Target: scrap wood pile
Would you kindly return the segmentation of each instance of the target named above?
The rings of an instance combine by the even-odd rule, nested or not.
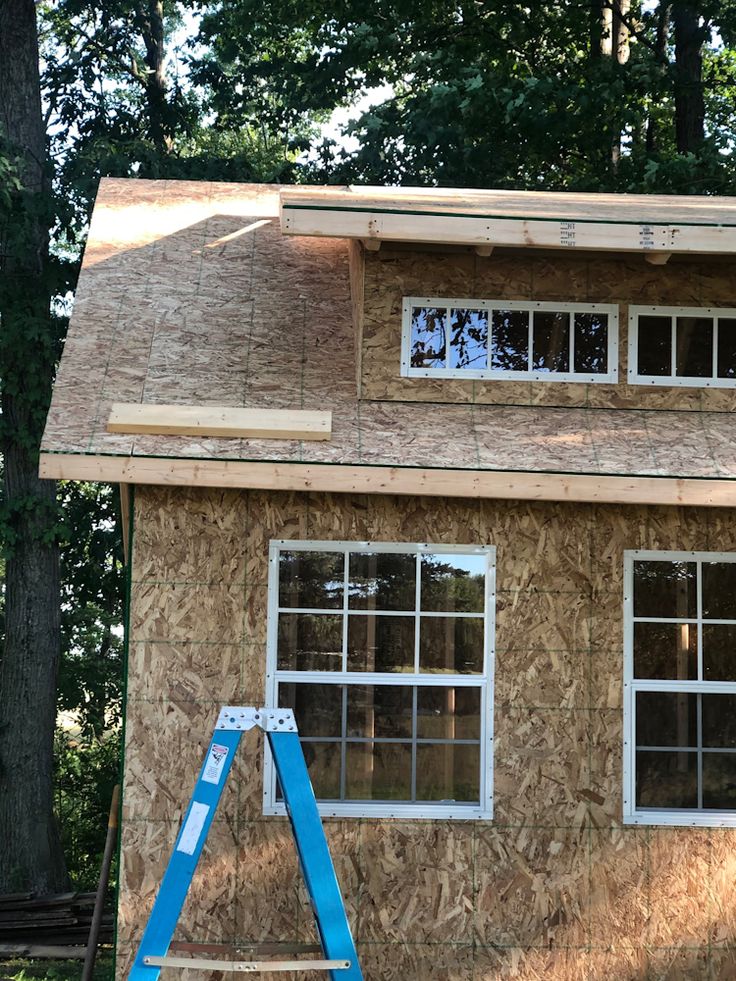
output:
[[[95,900],[95,893],[72,892],[63,894],[37,897],[30,893],[0,896],[0,953],[7,953],[10,946],[37,945],[60,945],[64,946],[85,945],[88,938]],[[104,911],[100,931],[100,943],[111,943],[113,938],[113,921],[112,902],[108,902]]]

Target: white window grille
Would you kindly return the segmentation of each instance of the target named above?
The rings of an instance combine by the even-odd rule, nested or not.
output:
[[[487,819],[492,816],[493,656],[495,598],[495,550],[492,546],[296,541],[272,541],[270,551],[266,701],[294,709],[312,781],[322,815]],[[285,813],[267,750],[264,778],[264,809],[267,814]]]
[[[401,374],[410,377],[429,377],[614,383],[618,378],[618,307],[614,305],[466,298],[406,297],[403,302]]]
[[[736,553],[629,551],[625,555],[624,636],[624,822],[634,824],[712,826],[736,826]]]
[[[736,309],[731,308],[647,306],[630,306],[629,312],[628,355],[628,380],[629,384],[715,388],[736,388]]]

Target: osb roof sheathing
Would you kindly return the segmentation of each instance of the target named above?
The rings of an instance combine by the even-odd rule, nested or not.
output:
[[[70,328],[56,383],[42,447],[48,475],[89,478],[84,458],[126,458],[127,480],[145,479],[134,468],[152,460],[251,461],[359,467],[438,468],[449,471],[546,473],[729,480],[736,476],[736,431],[729,413],[661,412],[358,401],[356,388],[355,354],[348,272],[348,247],[345,240],[285,237],[279,231],[277,187],[234,184],[107,179],[102,182],[94,212]],[[333,437],[327,442],[109,434],[105,427],[113,401],[333,410]]]

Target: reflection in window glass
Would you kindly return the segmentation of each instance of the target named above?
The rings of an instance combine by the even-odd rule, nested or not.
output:
[[[493,310],[492,346],[492,369],[508,371],[527,371],[529,367],[529,313],[524,311]]]
[[[421,739],[441,739],[445,740],[468,739],[480,740],[480,689],[472,687],[460,687],[429,686],[417,689],[417,737]]]
[[[736,563],[703,562],[702,566],[703,594],[703,616],[710,619],[721,619],[736,620]]]
[[[647,808],[696,808],[698,804],[698,755],[694,752],[645,752],[636,753],[636,802],[638,807]]]
[[[736,625],[704,623],[702,628],[703,638],[703,676],[706,681],[736,681]]]
[[[713,377],[713,318],[679,317],[676,320],[676,375],[687,377]]]
[[[705,752],[702,757],[703,807],[713,809],[736,810],[736,754],[717,753]]]
[[[570,314],[566,312],[535,311],[533,321],[533,369],[539,371],[566,372],[570,370],[569,356],[570,350]]]
[[[300,735],[304,737],[340,737],[342,729],[343,699],[343,685],[282,682],[279,688],[279,706],[293,709]]]
[[[672,319],[668,316],[647,316],[643,315],[638,317],[637,370],[639,375],[648,376],[668,376],[672,374]]]
[[[342,553],[319,552],[281,551],[279,558],[279,603],[281,607],[300,608],[339,608],[343,606],[344,581],[344,557]]]
[[[346,798],[354,800],[412,800],[411,784],[412,770],[412,744],[398,743],[348,742],[346,748]]]
[[[424,554],[421,558],[421,610],[426,611],[465,612],[482,612],[485,604],[485,573],[486,559],[483,555],[435,554]]]
[[[736,694],[702,694],[702,701],[702,746],[712,748],[736,748]]]
[[[420,618],[419,667],[421,672],[438,672],[456,674],[481,673],[483,669],[483,643],[484,623],[481,618],[466,618],[433,616]]]
[[[392,553],[388,552],[370,553],[355,552],[349,555],[349,605],[351,609],[363,609],[391,611],[413,611],[416,603],[416,555],[409,553]]]
[[[383,672],[413,672],[415,661],[415,628],[416,621],[414,616],[350,615],[348,623],[348,637],[347,670],[352,671]]]
[[[718,377],[736,379],[736,319],[718,317],[718,334],[717,367]]]
[[[350,685],[347,690],[347,737],[390,738],[412,738],[413,730],[413,687],[389,685]]]
[[[449,351],[451,368],[460,368],[483,369],[487,368],[488,315],[487,311],[474,309],[450,309],[450,344]]]
[[[588,313],[574,313],[574,363],[573,370],[580,373],[605,374],[608,370],[608,314]]]
[[[697,614],[696,573],[696,564],[692,562],[636,561],[634,565],[634,615],[644,617],[695,618]]]
[[[698,645],[698,624],[635,622],[634,627],[634,677],[639,678],[648,678],[694,680],[698,677],[697,651]]]
[[[284,670],[321,671],[338,671],[342,669],[342,651],[343,619],[341,614],[302,614],[280,613],[278,625],[278,644],[277,667]]]
[[[340,798],[340,760],[341,748],[339,743],[327,742],[312,742],[306,739],[302,744],[302,748],[315,795],[318,799],[327,800],[336,800]],[[284,798],[279,787],[275,798],[280,801]]]
[[[421,744],[417,748],[416,791],[417,800],[443,800],[469,802],[477,800],[479,796],[479,746],[473,746],[446,744]]]
[[[444,368],[447,364],[446,352],[447,348],[446,338],[447,332],[447,310],[442,308],[426,307],[413,307],[411,318],[411,367],[426,368]]]

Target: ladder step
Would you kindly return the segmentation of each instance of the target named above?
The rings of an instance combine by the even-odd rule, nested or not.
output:
[[[248,973],[261,973],[310,971],[336,971],[349,969],[351,965],[350,960],[303,960],[281,961],[232,961],[197,958],[168,956],[160,957],[148,955],[143,958],[144,965],[155,967],[186,968],[204,970],[215,970]]]

